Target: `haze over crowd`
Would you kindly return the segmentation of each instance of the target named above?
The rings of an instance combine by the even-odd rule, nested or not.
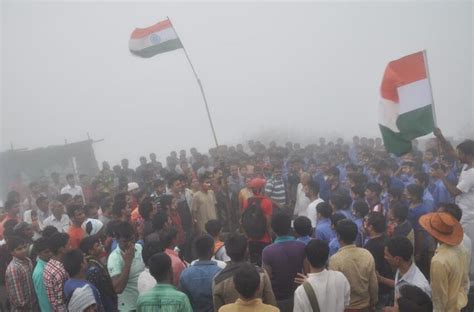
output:
[[[162,161],[169,151],[196,147],[203,152],[214,145],[199,89],[182,50],[175,51],[149,59],[134,58],[128,50],[128,38],[135,27],[147,27],[169,16],[189,53],[204,86],[220,143],[234,144],[274,133],[275,139],[305,141],[322,136],[341,136],[349,138],[355,135],[379,136],[377,109],[380,82],[386,65],[389,61],[423,49],[427,49],[438,123],[447,135],[465,138],[473,126],[474,115],[472,89],[473,81],[473,1],[411,2],[289,3],[217,3],[47,2],[2,0],[2,105],[1,150],[9,149],[11,142],[15,148],[32,148],[87,139],[87,132],[95,139],[105,140],[95,145],[97,161],[108,160],[115,164],[125,156],[136,166],[140,155],[155,152]]]

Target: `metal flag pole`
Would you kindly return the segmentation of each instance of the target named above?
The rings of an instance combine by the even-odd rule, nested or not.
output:
[[[211,116],[208,105],[207,101],[202,84],[188,55],[187,51],[182,43],[180,38],[177,32],[169,18],[168,16],[167,18],[178,37],[182,45],[183,49],[183,50],[192,70],[199,86],[204,102],[207,114],[212,132],[216,146],[217,147],[219,146],[216,134]]]
[[[427,51],[425,50],[423,50],[423,55],[425,67],[426,75],[427,76],[430,88],[430,90],[432,98],[432,111],[434,123],[435,127],[438,127],[438,123],[437,122],[435,106],[434,101],[433,91],[431,83],[431,79],[429,71],[428,63],[427,58]]]

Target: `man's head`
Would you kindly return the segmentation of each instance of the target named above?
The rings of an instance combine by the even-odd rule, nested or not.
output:
[[[457,147],[458,156],[461,163],[466,164],[471,163],[474,159],[474,140],[465,140],[464,142],[460,143]]]
[[[398,202],[402,200],[404,190],[402,188],[398,187],[391,187],[388,189],[387,196],[388,200],[391,205],[396,202]]]
[[[85,214],[84,209],[81,205],[71,205],[67,207],[67,213],[72,223],[78,226],[82,225],[86,218]]]
[[[155,153],[151,153],[149,156],[151,161],[154,162],[156,162],[157,157]]]
[[[318,182],[313,180],[311,180],[304,186],[304,190],[306,197],[311,198],[313,198],[319,196],[320,186]]]
[[[65,233],[56,233],[51,236],[48,240],[49,247],[53,255],[58,257],[62,257],[69,249],[69,235]]]
[[[352,186],[350,190],[350,195],[353,200],[364,199],[365,197],[365,189],[364,185],[360,184],[355,184],[357,185]]]
[[[201,189],[203,192],[207,192],[210,188],[211,184],[211,179],[209,175],[210,174],[205,173],[201,175],[200,174],[199,180],[201,188]]]
[[[28,250],[28,243],[24,238],[17,236],[13,236],[8,238],[7,246],[13,258],[14,257],[23,260],[27,258]]]
[[[425,151],[424,156],[424,160],[429,163],[433,162],[437,156],[438,153],[437,153],[436,149],[429,149]]]
[[[182,189],[182,185],[181,181],[177,175],[172,175],[172,176],[168,178],[168,187],[174,195],[175,194],[180,193]]]
[[[327,178],[327,182],[330,184],[334,184],[339,182],[339,178],[340,172],[338,168],[336,167],[330,167],[326,172]]]
[[[80,248],[81,250],[84,254],[92,256],[96,258],[100,258],[104,251],[104,248],[102,244],[97,236],[86,236],[80,243]]]
[[[406,199],[411,203],[419,203],[422,201],[424,190],[422,186],[417,184],[411,184],[407,186],[405,192]]]
[[[380,212],[370,212],[364,223],[364,229],[367,234],[371,237],[375,235],[384,233],[386,229],[386,223],[385,216]]]
[[[68,251],[64,256],[63,259],[63,264],[66,271],[68,273],[71,278],[84,274],[87,266],[84,256],[82,251],[78,249]]]
[[[289,234],[291,226],[291,221],[290,217],[286,214],[281,212],[274,214],[271,219],[271,225],[272,229],[278,237],[279,236],[285,236]]]
[[[326,202],[320,202],[316,207],[317,214],[319,219],[323,219],[330,218],[333,212],[332,208],[330,204]]]
[[[48,240],[44,237],[40,237],[34,242],[33,246],[33,250],[35,254],[37,254],[40,259],[46,262],[48,262],[52,255],[52,253],[49,247]]]
[[[63,204],[65,206],[67,206],[73,203],[73,199],[72,195],[68,193],[64,193],[57,196],[57,200]]]
[[[227,238],[225,242],[226,251],[227,255],[231,258],[231,261],[236,262],[244,261],[247,251],[248,243],[247,239],[244,235],[236,233],[231,233]]]
[[[138,208],[140,216],[145,220],[152,220],[152,219],[157,212],[157,210],[156,206],[154,206],[150,197],[146,197],[145,199],[141,201]]]
[[[119,247],[121,251],[125,251],[134,246],[135,242],[135,235],[133,227],[129,222],[122,222],[116,226],[115,235],[118,242]]]
[[[139,161],[141,165],[146,165],[147,161],[146,157],[142,156],[139,158]]]
[[[46,212],[48,211],[49,201],[47,196],[39,196],[36,200],[36,204],[39,210],[44,211],[42,212]]]
[[[21,221],[23,222],[19,222],[14,228],[14,235],[17,236],[21,237],[26,240],[31,242],[34,235],[34,231],[32,225],[27,223],[28,222]]]
[[[336,226],[336,230],[337,236],[339,241],[346,245],[353,244],[357,236],[358,229],[356,224],[353,221],[346,219],[339,221]]]
[[[234,282],[235,288],[239,294],[241,298],[245,300],[249,300],[254,298],[260,286],[260,276],[255,266],[249,263],[243,263],[235,273],[233,280]]]
[[[169,228],[166,228],[161,231],[160,230],[159,237],[160,241],[165,249],[173,249],[176,245],[177,241],[177,237],[178,231],[173,227]]]
[[[399,224],[403,223],[406,219],[408,215],[408,213],[409,207],[404,204],[400,202],[401,203],[397,203],[392,206],[391,207],[388,213],[388,218],[390,222],[394,222],[398,224]]]
[[[122,159],[121,161],[121,165],[123,169],[128,169],[129,167],[129,160],[127,159]]]
[[[150,257],[148,262],[150,274],[154,277],[157,282],[161,284],[164,283],[171,283],[173,271],[172,273],[172,265],[170,257],[165,253],[157,253]]]
[[[205,224],[205,228],[206,232],[214,238],[218,238],[220,234],[222,229],[222,225],[220,221],[215,219],[211,220],[210,220]]]
[[[152,222],[152,226],[154,231],[157,232],[161,231],[161,229],[168,227],[170,224],[170,220],[169,216],[167,212],[161,209],[157,211],[157,212],[153,217]]]
[[[12,200],[7,200],[4,205],[5,212],[10,215],[13,216],[17,216],[20,211],[20,203],[16,201],[11,199]]]
[[[40,185],[38,182],[34,181],[29,184],[29,188],[31,192],[33,195],[37,195],[39,194],[41,190]]]
[[[66,179],[67,182],[69,186],[73,187],[75,186],[75,182],[74,175],[72,174],[67,174]]]
[[[304,216],[298,216],[294,221],[294,227],[296,234],[300,237],[311,236],[311,235],[313,231],[312,225],[310,219]]]
[[[423,290],[416,286],[410,284],[406,284],[401,286],[399,291],[401,296],[397,299],[398,312],[429,312],[433,311],[433,304],[431,298]]]
[[[363,218],[367,215],[369,211],[369,207],[366,201],[362,199],[359,199],[354,202],[352,207],[353,213],[356,218]]]
[[[456,220],[460,222],[462,215],[463,214],[461,209],[457,204],[447,203],[440,203],[438,208],[438,212],[445,212],[453,216]]]
[[[214,251],[214,239],[210,235],[204,234],[203,234],[196,239],[194,243],[196,252],[196,254],[199,260],[210,260],[213,255]]]
[[[321,240],[317,239],[313,239],[306,245],[305,250],[307,260],[313,268],[318,269],[324,268],[327,262],[329,255],[329,248],[327,243]]]
[[[394,268],[398,268],[404,264],[410,263],[413,255],[413,245],[407,237],[401,236],[395,236],[388,241],[384,250],[384,257],[387,262]]]
[[[54,200],[49,203],[49,208],[52,214],[53,214],[59,221],[64,213],[64,204],[57,200]]]
[[[423,172],[418,172],[414,174],[414,180],[415,184],[416,184],[422,187],[422,188],[426,188],[428,186],[429,182],[429,175]]]
[[[366,199],[366,200],[370,201],[379,200],[383,189],[381,185],[377,183],[371,183],[367,184],[365,193]]]

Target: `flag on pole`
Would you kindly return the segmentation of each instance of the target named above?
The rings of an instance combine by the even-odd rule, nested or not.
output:
[[[379,107],[379,125],[385,146],[388,152],[392,153],[399,156],[411,151],[411,141],[416,138],[431,133],[435,127],[433,99],[431,86],[428,73],[425,51],[421,51],[391,62],[386,67],[381,86],[381,99]]]
[[[137,28],[132,32],[129,44],[129,49],[131,53],[137,56],[145,58],[149,58],[158,54],[178,49],[183,47],[182,44],[169,19],[167,19],[147,28]]]

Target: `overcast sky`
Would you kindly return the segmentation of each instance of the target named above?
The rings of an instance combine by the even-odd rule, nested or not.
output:
[[[113,164],[127,156],[135,166],[140,155],[156,152],[162,160],[170,151],[195,146],[202,150],[212,147],[213,141],[200,91],[182,50],[177,50],[148,59],[133,57],[128,50],[128,40],[134,27],[147,27],[169,16],[190,56],[204,86],[220,143],[233,144],[264,134],[272,135],[281,142],[291,137],[303,142],[324,135],[379,135],[377,110],[380,83],[386,65],[389,61],[423,49],[427,49],[438,123],[448,135],[464,136],[473,119],[473,1],[400,2],[230,3],[205,2],[201,3],[65,2],[14,1],[2,1],[2,97],[1,150],[9,149],[12,141],[15,148],[32,148],[86,139],[88,133],[95,139],[105,139],[95,145],[97,160],[108,160]]]

